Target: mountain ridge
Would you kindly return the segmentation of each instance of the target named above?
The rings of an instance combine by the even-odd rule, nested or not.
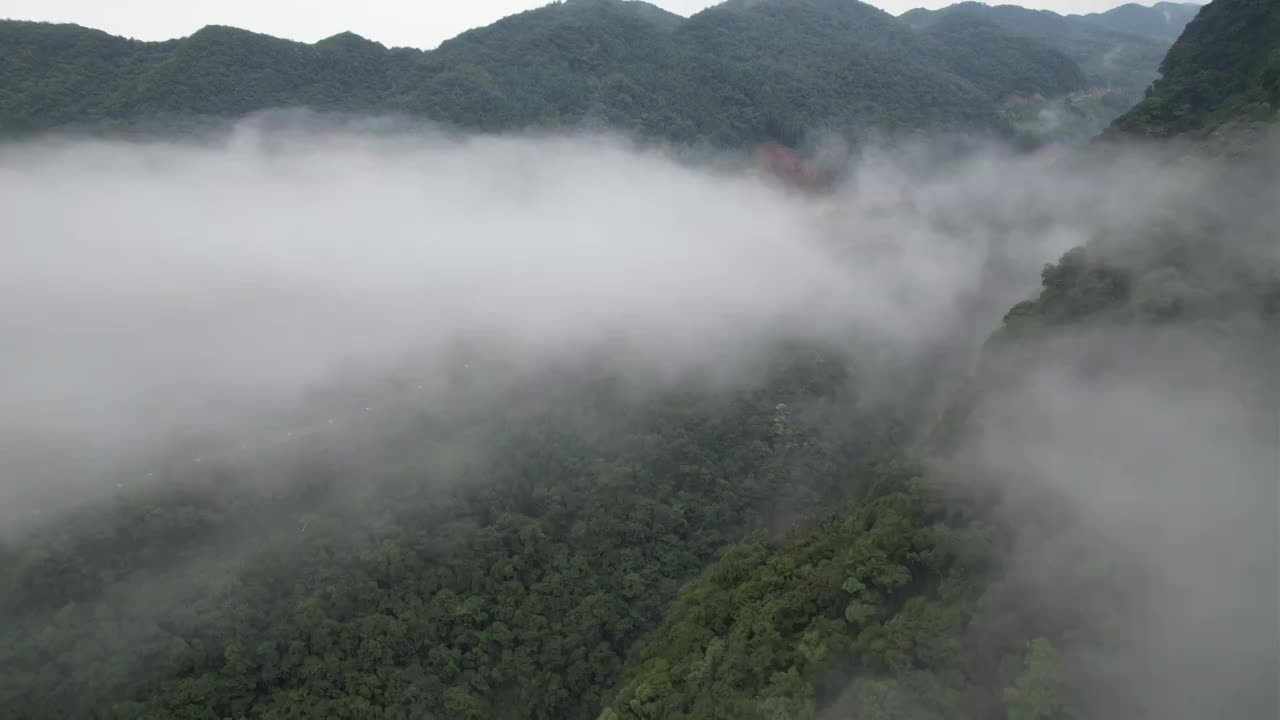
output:
[[[1130,4],[1106,12],[1087,15],[1062,15],[1049,10],[1035,10],[1007,4],[993,5],[969,0],[935,10],[916,9],[905,12],[900,18],[914,27],[926,28],[946,18],[961,15],[982,17],[1018,35],[1036,40],[1065,54],[1077,62],[1089,78],[1090,85],[1110,88],[1119,96],[1116,102],[1127,108],[1139,100],[1146,89],[1158,76],[1158,67],[1166,52],[1191,16],[1193,7],[1198,13],[1199,5],[1162,3],[1150,7]],[[1150,32],[1134,32],[1145,27]]]
[[[638,0],[576,0],[529,10],[463,33],[430,51],[388,47],[348,32],[307,44],[224,26],[206,27],[184,38],[157,42],[131,40],[75,25],[0,21],[0,40],[16,51],[0,62],[0,133],[11,135],[72,128],[118,132],[145,125],[148,118],[235,117],[270,108],[305,107],[319,111],[406,114],[461,128],[492,131],[598,122],[620,130],[681,141],[703,140],[722,145],[748,144],[764,137],[794,138],[811,129],[875,128],[895,132],[962,130],[1008,136],[1016,130],[1000,101],[1009,93],[1062,97],[1086,85],[1070,54],[988,24],[978,32],[950,32],[945,43],[876,8],[853,0],[765,0],[725,3],[684,18]],[[985,47],[1002,60],[994,65],[976,62]]]

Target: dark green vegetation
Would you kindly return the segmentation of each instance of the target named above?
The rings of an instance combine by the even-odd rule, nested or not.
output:
[[[533,389],[486,393],[487,377],[429,412],[402,400],[373,433],[324,435],[286,453],[171,467],[154,487],[141,484],[0,545],[0,709],[13,718],[594,718],[713,718],[1059,719],[1158,716],[1116,667],[1099,661],[1150,606],[1123,555],[1100,543],[1083,542],[1071,500],[1029,478],[996,478],[965,452],[966,440],[998,397],[1087,331],[1136,340],[1090,361],[1090,373],[1117,372],[1117,355],[1149,377],[1147,339],[1189,332],[1198,342],[1270,361],[1280,332],[1280,277],[1269,245],[1260,254],[1246,225],[1275,177],[1245,184],[1254,194],[1196,224],[1178,216],[1138,237],[1107,238],[1045,267],[1039,293],[1012,308],[988,344],[971,386],[956,398],[923,446],[909,429],[925,424],[910,402],[889,410],[858,404],[860,379],[838,354],[807,348],[784,352],[749,386],[714,393],[698,382],[639,392],[609,374],[574,371],[538,377]],[[642,6],[579,4],[531,13],[462,37],[432,54],[387,50],[348,36],[305,47],[218,28],[173,44],[137,45],[76,29],[8,24],[3,31],[45,38],[2,60],[28,84],[5,84],[5,110],[26,102],[25,130],[101,117],[120,121],[155,113],[238,113],[297,97],[321,107],[387,108],[382,91],[438,58],[470,58],[462,66],[437,65],[430,94],[397,96],[398,107],[492,128],[523,122],[521,102],[541,121],[626,111],[619,98],[605,102],[593,78],[614,78],[633,100],[648,87],[608,68],[654,56],[626,42],[576,47],[590,67],[540,65],[520,76],[547,87],[515,101],[479,91],[519,52],[513,23],[549,22],[548,35],[568,43],[560,19],[626,11],[633,32],[668,39],[693,32],[718,53],[709,78],[754,66],[787,78],[793,63],[826,57],[822,44],[763,59],[768,4],[743,4],[682,23]],[[786,96],[697,94],[695,82],[668,115],[628,115],[641,127],[730,139],[787,129]],[[1043,83],[1075,82],[1052,55],[1039,67],[1007,65],[958,87],[976,97]],[[346,93],[307,80],[333,58],[367,56],[370,83],[350,75]],[[1015,548],[1052,549],[1049,579],[1017,574]],[[90,71],[34,75],[32,58],[52,48]],[[1189,95],[1192,112],[1218,117],[1237,97]],[[992,32],[986,23],[962,17],[928,32]],[[816,93],[877,76],[811,79]],[[1223,12],[1260,6],[1219,0],[1196,23]],[[816,117],[837,101],[826,97],[804,107]],[[568,77],[585,96],[551,91]],[[1249,705],[1203,715],[1249,717]]]
[[[1063,53],[1032,39],[1011,33],[999,24],[976,13],[954,13],[945,15],[936,22],[929,24],[922,33],[934,46],[944,65],[961,74],[972,78],[998,102],[1012,95],[1057,97],[1085,88],[1087,80],[1079,66]]]
[[[794,527],[870,487],[879,461],[898,443],[894,423],[849,415],[850,372],[833,357],[804,352],[779,361],[766,383],[723,397],[708,395],[693,384],[643,399],[605,377],[589,382],[543,377],[557,391],[504,394],[495,405],[472,397],[457,400],[465,411],[430,414],[407,403],[382,422],[374,437],[338,435],[277,456],[175,468],[155,491],[131,492],[1,550],[0,578],[6,623],[0,635],[0,700],[10,717],[306,717],[591,718],[598,712],[631,647],[660,620],[680,586],[744,533]]]
[[[981,23],[993,25],[1042,47],[1054,49],[1074,60],[1084,74],[1090,92],[1076,94],[1055,103],[1033,103],[1030,111],[1020,104],[1010,111],[1030,123],[1042,108],[1079,129],[1065,131],[1068,136],[1085,137],[1095,134],[1114,118],[1142,97],[1143,92],[1157,77],[1159,63],[1184,26],[1199,9],[1198,5],[1161,3],[1153,7],[1126,5],[1101,14],[1064,16],[1045,10],[1032,10],[1013,5],[988,5],[975,2],[964,2],[934,11],[918,9],[903,14],[901,19],[914,27],[924,29]]]
[[[1031,483],[995,483],[960,452],[931,470],[907,431],[921,416],[857,403],[858,373],[830,352],[794,350],[780,354],[757,383],[725,393],[704,391],[698,379],[654,393],[580,370],[541,377],[536,389],[484,394],[490,379],[476,378],[431,412],[402,400],[370,435],[341,433],[271,456],[172,467],[156,489],[133,490],[0,547],[0,702],[14,718],[593,718],[605,707],[604,718],[1087,718],[1126,701],[1121,678],[1088,660],[1147,606],[1130,590],[1135,571],[1105,546],[1086,546],[1054,562],[1051,589],[1009,571],[1014,548],[1079,542],[1071,502]],[[1012,309],[989,347],[973,391],[958,399],[930,444],[937,457],[951,456],[988,399],[1057,351],[1056,338],[1075,329],[1203,328],[1240,347],[1272,347],[1280,329],[1280,273],[1196,236],[1073,251],[1044,270],[1039,295]],[[1224,293],[1221,273],[1237,278]]]
[[[1063,362],[1100,388],[1116,378],[1142,377],[1166,388],[1188,381],[1173,374],[1156,378],[1162,353],[1188,351],[1183,341],[1214,343],[1266,367],[1280,348],[1280,264],[1255,263],[1247,236],[1215,237],[1233,223],[1225,221],[1143,238],[1118,238],[1074,250],[1044,269],[1039,295],[1012,308],[989,342],[972,385],[936,425],[928,452],[941,461],[929,470],[901,463],[879,467],[872,491],[827,523],[777,540],[753,539],[731,546],[699,580],[686,586],[661,626],[636,657],[603,718],[645,720],[661,718],[1031,718],[1147,717],[1158,713],[1161,675],[1154,691],[1136,687],[1131,670],[1144,661],[1126,633],[1152,605],[1143,595],[1142,568],[1119,548],[1079,535],[1081,518],[1069,493],[1036,483],[1033,476],[996,478],[965,446],[1005,395],[1014,395],[1044,367]],[[1257,708],[1276,708],[1273,661],[1232,680],[1234,690],[1206,705],[1218,713],[1261,717]],[[1280,386],[1265,372],[1240,375],[1265,413]],[[1010,571],[1030,546],[1052,578]],[[1267,609],[1255,631],[1276,638],[1274,611]],[[1266,478],[1256,497],[1274,507],[1275,491]],[[1274,541],[1273,521],[1260,528],[1267,542]],[[1262,580],[1263,591],[1274,597],[1275,580]],[[1274,579],[1274,565],[1260,569]]]
[[[754,540],[730,547],[704,576],[684,590],[661,628],[647,644],[604,718],[812,718],[820,707],[857,716],[900,717],[902,712],[925,713],[911,717],[985,717],[998,709],[1003,678],[966,672],[967,664],[980,661],[969,634],[984,631],[970,625],[976,606],[976,590],[988,568],[989,532],[964,511],[939,501],[936,489],[912,478],[910,468],[889,466],[875,471],[879,484],[849,512],[818,529],[777,544]],[[1023,649],[1016,640],[997,650],[1015,658]]]
[[[71,128],[100,132],[184,130],[270,108],[301,107],[330,112],[408,114],[471,130],[598,124],[671,140],[737,145],[768,137],[790,142],[807,130],[964,130],[1007,134],[1014,130],[1000,103],[1010,95],[1060,98],[1099,82],[1097,68],[1113,51],[1111,39],[1066,40],[1053,34],[1030,34],[994,19],[947,18],[925,32],[857,0],[775,0],[724,3],[686,20],[641,2],[574,0],[526,12],[460,35],[432,51],[390,49],[347,33],[308,46],[227,27],[208,27],[184,39],[153,43],[136,42],[76,26],[0,21],[0,132],[11,134]],[[1128,38],[1122,66],[1148,82],[1163,51],[1162,41]],[[1129,92],[1133,83],[1116,74],[1100,80]]]
[[[1125,134],[1161,138],[1179,135],[1204,136],[1220,128],[1271,119],[1280,108],[1280,6],[1269,0],[1216,0],[1201,12],[1171,49],[1161,66],[1162,76],[1138,105],[1115,122],[1115,130]]]

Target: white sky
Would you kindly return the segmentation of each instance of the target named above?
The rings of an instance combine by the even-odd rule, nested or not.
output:
[[[388,45],[430,48],[469,28],[485,25],[510,14],[546,4],[546,0],[412,0],[213,0],[0,0],[0,18],[72,22],[117,34],[147,40],[161,40],[188,35],[208,24],[228,25],[276,36],[311,42],[347,30]],[[1018,4],[1066,13],[1099,11],[1121,4],[1126,0],[1024,0]],[[938,7],[950,4],[956,0],[871,0],[873,4],[897,14],[917,6]],[[716,3],[705,0],[657,0],[653,3],[685,16]],[[1016,0],[989,0],[993,5]]]

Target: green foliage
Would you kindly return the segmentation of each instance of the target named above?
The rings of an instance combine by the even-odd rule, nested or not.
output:
[[[0,708],[21,718],[583,718],[624,719],[991,718],[1061,720],[1075,715],[1073,644],[1107,634],[1081,607],[1039,607],[1017,578],[1002,573],[1012,541],[989,510],[1002,497],[928,481],[905,447],[898,417],[857,412],[856,381],[835,357],[800,352],[774,368],[766,382],[721,396],[690,386],[639,397],[605,378],[591,377],[481,407],[469,416],[407,412],[370,440],[345,439],[279,461],[170,468],[159,489],[120,495],[0,549]],[[1068,24],[1058,51],[1067,55],[1114,37],[1065,19],[993,8],[993,16],[946,14],[917,31],[869,7],[837,0],[731,2],[684,21],[645,5],[581,0],[525,13],[450,41],[436,51],[390,50],[347,34],[306,46],[220,27],[169,43],[138,43],[66,26],[0,22],[0,112],[6,132],[135,121],[140,117],[234,115],[273,105],[408,112],[463,126],[490,129],[597,120],[671,137],[741,142],[826,122],[921,127],[953,123],[995,126],[992,98],[1009,93],[1057,93],[1077,87],[1082,75],[1060,54],[1009,32],[1010,16],[1035,27]],[[1040,293],[1010,310],[983,360],[1098,324],[1147,328],[1197,324],[1231,340],[1280,325],[1280,276],[1228,262],[1210,233],[1187,240],[1172,232],[1137,251],[1079,247],[1043,269]],[[1208,50],[1209,70],[1189,81],[1187,49],[1171,54],[1152,99],[1194,94],[1193,112],[1254,93],[1247,72],[1241,89],[1194,89],[1229,65],[1257,68],[1257,91],[1274,104],[1280,83],[1278,51],[1245,32],[1241,48]],[[1122,574],[1094,555],[1054,571],[1082,582],[1078,594],[1122,617],[1126,610],[1107,585]],[[1258,3],[1215,0],[1178,45],[1197,48]],[[1045,537],[1069,520],[1053,500],[1035,496],[1025,521]],[[943,417],[949,437],[961,435],[982,389],[971,387]]]
[[[676,33],[690,66],[698,77],[681,93],[688,103],[705,103],[707,94],[719,99],[722,128],[710,134],[725,140],[736,136],[754,140],[773,123],[806,128],[825,126],[840,129],[864,126],[903,130],[931,128],[1005,129],[991,102],[971,80],[952,71],[941,57],[934,56],[931,43],[883,11],[852,0],[776,0],[754,3],[724,3],[691,17]]]
[[[805,503],[820,506],[834,497],[853,498],[829,519],[778,538],[755,532],[721,550],[704,552],[683,568],[704,570],[647,616],[658,628],[631,636],[629,652],[617,648],[608,673],[592,676],[585,695],[591,703],[607,703],[602,718],[882,718],[900,720],[1007,717],[1011,720],[1062,720],[1087,716],[1082,677],[1115,694],[1126,690],[1082,663],[1079,648],[1100,649],[1143,607],[1121,591],[1133,582],[1132,569],[1098,556],[1099,547],[1086,548],[1054,572],[1072,579],[1075,602],[1040,598],[1008,568],[1013,532],[995,519],[985,493],[924,480],[891,431],[883,440],[871,427],[860,427],[861,450],[840,454],[813,427],[831,422],[798,412],[802,397],[768,405],[779,396],[757,395],[750,405],[773,455],[754,460],[767,469],[791,468],[786,481],[767,482],[761,498],[787,482],[846,490],[807,495]],[[1259,321],[1242,332],[1280,331],[1280,276],[1272,269],[1233,266],[1231,251],[1218,251],[1205,236],[1182,243],[1168,237],[1153,241],[1157,251],[1075,249],[1042,273],[1042,290],[1029,310],[1051,337],[1025,337],[1034,343],[1105,321],[1116,327],[1156,327],[1171,323],[1208,329],[1223,318],[1253,317]],[[1018,516],[1036,542],[1054,542],[1055,533],[1070,533],[1070,507],[1033,490]],[[636,603],[642,583],[626,578],[607,590]],[[814,398],[833,391],[821,372],[801,384]],[[496,716],[483,692],[470,697],[478,717]],[[636,536],[605,536],[601,543],[635,542]]]
[[[1058,263],[1046,265],[1042,271],[1042,289],[1036,298],[1016,304],[1005,316],[1002,325],[988,342],[987,347],[992,350],[1051,331],[1053,327],[1085,322],[1104,312],[1122,310],[1131,292],[1131,272],[1103,261],[1081,246],[1066,253]]]
[[[1190,18],[1188,8],[1175,9],[1154,7],[1127,6],[1121,19],[1106,13],[1099,15],[1061,15],[1045,10],[1033,10],[1013,5],[989,5],[973,2],[963,2],[935,11],[917,9],[903,14],[902,19],[915,27],[927,28],[966,17],[994,24],[1015,35],[1061,53],[1074,61],[1084,73],[1084,82],[1092,91],[1105,90],[1109,96],[1103,126],[1140,99],[1144,90],[1158,77],[1157,70],[1165,53],[1182,27]],[[1141,27],[1159,27],[1159,32],[1136,32]],[[1166,10],[1172,19],[1171,24],[1165,21]]]
[[[940,718],[964,709],[956,704],[965,688],[965,632],[978,585],[973,581],[983,573],[982,555],[965,551],[983,534],[979,526],[948,510],[909,467],[892,462],[856,468],[873,491],[830,523],[775,545],[758,539],[730,547],[701,578],[684,589],[662,625],[633,662],[633,669],[607,709],[604,718],[807,718],[833,703],[859,717],[903,717],[902,710],[932,705]],[[848,678],[861,678],[846,692]]]
[[[381,441],[370,464],[330,465],[331,480],[317,490],[312,463],[261,468],[229,464],[207,480],[183,474],[167,479],[174,492],[131,498],[5,548],[1,579],[8,623],[0,632],[0,702],[19,717],[129,717],[441,717],[582,718],[596,714],[635,643],[660,621],[680,586],[744,533],[801,523],[862,489],[844,468],[892,452],[895,441],[881,420],[865,426],[839,409],[847,378],[840,365],[818,355],[781,366],[766,385],[716,399],[687,386],[643,401],[609,385],[581,381],[524,411],[480,412],[481,421],[464,431],[417,423],[424,454]],[[432,459],[437,448],[457,447],[468,437],[483,451],[460,471]],[[254,486],[257,476],[298,475],[295,481],[268,480],[269,497]]]
[[[1161,138],[1181,135],[1204,136],[1230,123],[1265,120],[1274,117],[1280,106],[1276,101],[1277,58],[1280,51],[1280,7],[1270,0],[1215,0],[1204,8],[1170,50],[1161,66],[1162,77],[1152,85],[1146,97],[1128,113],[1116,120],[1113,130],[1116,134]]]
[[[958,12],[944,14],[936,21],[926,26],[925,33],[935,44],[935,52],[945,65],[971,80],[996,100],[1003,100],[1011,95],[1059,97],[1086,88],[1086,77],[1079,65],[1064,53],[1024,36],[1010,32],[996,22],[977,13]]]
[[[136,42],[75,26],[0,21],[0,42],[7,50],[0,62],[0,132],[9,135],[59,129],[124,132],[185,129],[266,109],[293,108],[360,113],[403,113],[454,126],[485,131],[598,124],[667,139],[737,145],[767,138],[791,142],[807,128],[1010,132],[995,102],[1012,92],[1056,97],[1084,86],[1079,63],[1038,40],[1014,35],[991,22],[957,22],[921,34],[888,14],[853,0],[771,0],[715,6],[686,20],[644,3],[618,0],[577,0],[551,4],[460,35],[430,52],[401,48],[389,49],[346,32],[309,46],[226,27],[208,27],[187,38],[159,43]]]

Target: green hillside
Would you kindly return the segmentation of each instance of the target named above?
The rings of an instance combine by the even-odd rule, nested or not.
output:
[[[1065,54],[1033,39],[1010,32],[994,21],[978,14],[954,13],[945,16],[925,28],[922,33],[931,46],[927,53],[937,58],[941,64],[970,79],[998,102],[1012,95],[1059,97],[1088,88],[1087,79],[1080,66]]]
[[[1204,8],[1170,50],[1161,67],[1161,77],[1142,101],[1115,122],[1114,129],[1118,133],[1158,138],[1182,135],[1203,136],[1225,125],[1269,120],[1280,110],[1280,6],[1268,0],[1216,0]]]
[[[0,703],[21,718],[355,718],[370,717],[655,719],[1097,717],[1091,707],[1149,717],[1159,695],[1094,660],[1102,654],[1129,672],[1143,662],[1119,639],[1151,606],[1135,591],[1136,573],[1116,547],[1083,535],[1075,502],[1029,475],[1012,483],[948,446],[962,447],[1038,369],[1064,362],[1103,388],[1118,378],[1165,384],[1147,365],[1184,331],[1244,353],[1271,353],[1280,329],[1280,270],[1247,254],[1254,237],[1217,233],[1211,225],[1199,232],[1075,250],[1045,269],[1037,296],[1011,309],[984,355],[970,392],[958,396],[928,449],[911,441],[924,409],[858,403],[860,380],[838,355],[808,348],[779,353],[759,381],[726,397],[690,383],[641,397],[590,364],[545,375],[515,394],[483,392],[497,376],[474,375],[445,406],[424,409],[408,399],[384,410],[376,431],[324,437],[275,457],[169,464],[160,487],[127,491],[0,548]],[[1051,574],[1011,575],[1013,552],[1052,552]],[[1116,353],[1063,355],[1088,330],[1105,333]],[[1243,677],[1237,715],[1264,706],[1266,686]]]
[[[1260,716],[1280,706],[1275,690],[1275,568],[1259,567],[1258,600],[1240,633],[1258,633],[1260,662],[1208,692],[1168,682],[1181,674],[1179,649],[1157,660],[1125,633],[1153,608],[1134,590],[1142,583],[1123,546],[1082,535],[1072,488],[1036,484],[1043,460],[1001,480],[969,445],[998,423],[1010,400],[1052,368],[1065,369],[1077,394],[1150,383],[1158,392],[1175,392],[1198,361],[1189,348],[1209,342],[1229,358],[1252,357],[1238,380],[1263,414],[1280,386],[1266,367],[1280,346],[1280,264],[1255,261],[1254,244],[1261,238],[1225,214],[1206,224],[1184,221],[1147,237],[1113,237],[1075,249],[1044,269],[1039,294],[1011,309],[987,345],[970,387],[955,397],[920,464],[901,461],[866,470],[872,490],[826,524],[782,538],[752,538],[728,548],[699,579],[685,586],[658,630],[631,660],[626,678],[601,718],[611,720],[800,718],[1037,718],[1152,717],[1193,702],[1208,715]],[[1261,514],[1234,528],[1236,547],[1273,541],[1276,491],[1269,473],[1223,481],[1262,508]],[[1039,580],[1009,572],[1017,548],[1030,546],[1054,563]],[[1130,670],[1145,662],[1162,664],[1152,685],[1139,685]],[[1041,409],[1064,437],[1070,425],[1049,406]],[[1257,208],[1267,192],[1259,188],[1240,204]],[[1016,507],[1013,524],[1000,508]]]
[[[16,720],[863,720],[1093,720],[1097,718],[1271,718],[1280,710],[1274,451],[1280,334],[1280,259],[1275,252],[1277,156],[1266,146],[1236,163],[1070,153],[1050,176],[1024,163],[1002,176],[984,154],[980,174],[1063,191],[1023,195],[1003,181],[987,207],[961,207],[953,193],[870,187],[937,212],[913,231],[966,238],[1052,234],[1083,186],[1115,181],[1081,244],[1042,267],[1037,287],[977,338],[986,342],[956,389],[931,354],[877,373],[843,336],[800,344],[777,339],[715,383],[698,372],[639,382],[608,353],[547,364],[476,351],[427,368],[447,377],[441,397],[423,403],[409,371],[330,389],[316,418],[359,414],[365,425],[318,431],[270,453],[191,454],[170,447],[108,474],[107,490],[0,533],[0,714]],[[278,106],[410,115],[480,130],[601,123],[667,138],[741,144],[829,125],[1012,133],[1011,96],[1083,104],[1098,82],[1122,95],[1144,71],[1138,61],[1173,33],[1136,9],[1083,18],[971,4],[900,20],[853,0],[732,0],[686,20],[633,1],[574,0],[530,11],[457,37],[431,52],[387,48],[347,33],[308,46],[220,26],[163,44],[130,41],[74,26],[0,21],[0,129],[12,135],[60,129],[182,128]],[[1115,134],[1195,140],[1230,122],[1272,118],[1280,104],[1280,7],[1272,0],[1213,0],[1175,42],[1148,97],[1116,123]],[[850,217],[895,218],[883,195]],[[1120,47],[1126,63],[1110,72],[1097,52]],[[950,279],[935,267],[913,293]],[[1026,196],[1062,206],[1014,208]]]
[[[1160,62],[1181,28],[1189,19],[1190,9],[1198,6],[1174,5],[1175,10],[1161,7],[1128,6],[1098,15],[1062,15],[1046,10],[1032,10],[1013,5],[987,5],[976,2],[964,2],[934,11],[919,9],[903,14],[902,19],[913,26],[924,28],[958,15],[979,17],[1012,32],[1059,51],[1073,59],[1084,70],[1089,86],[1108,89],[1115,97],[1109,105],[1115,108],[1111,118],[1138,100],[1156,76]],[[1171,20],[1166,21],[1166,10]]]
[[[886,417],[854,412],[857,383],[837,357],[819,351],[782,352],[761,382],[726,398],[689,383],[651,397],[637,398],[605,370],[584,365],[541,375],[531,387],[482,401],[491,376],[476,373],[447,401],[425,410],[409,398],[385,408],[370,435],[344,432],[275,457],[172,466],[160,488],[125,495],[83,511],[75,522],[48,527],[18,544],[0,544],[0,609],[8,620],[0,631],[0,702],[16,717],[345,717],[402,713],[455,718],[593,718],[633,646],[660,621],[678,590],[728,545],[750,532],[803,524],[864,491],[897,442],[897,426]],[[200,560],[214,553],[227,555],[231,578]]]
[[[998,102],[1011,93],[1059,97],[1081,89],[1086,83],[1076,63],[1051,48],[987,24],[951,21],[922,34],[885,13],[853,0],[771,0],[715,6],[686,20],[644,3],[618,0],[574,0],[521,13],[447,41],[435,50],[389,49],[347,33],[308,46],[227,27],[208,27],[184,39],[155,43],[132,41],[76,26],[0,21],[0,40],[8,50],[0,63],[0,133],[13,134],[64,128],[99,130],[185,126],[210,119],[239,117],[262,109],[304,107],[322,111],[407,114],[464,128],[490,130],[599,123],[669,139],[700,139],[729,145],[816,128],[914,130],[964,129],[1005,134],[1012,128]]]
[[[671,34],[684,19],[643,3],[602,0],[579,0],[521,13],[445,42],[435,51],[418,54],[396,83],[402,94],[390,102],[394,108],[467,128],[492,130],[576,122],[589,118],[656,133],[674,135],[694,131],[686,111],[673,104],[664,79],[675,45]]]

